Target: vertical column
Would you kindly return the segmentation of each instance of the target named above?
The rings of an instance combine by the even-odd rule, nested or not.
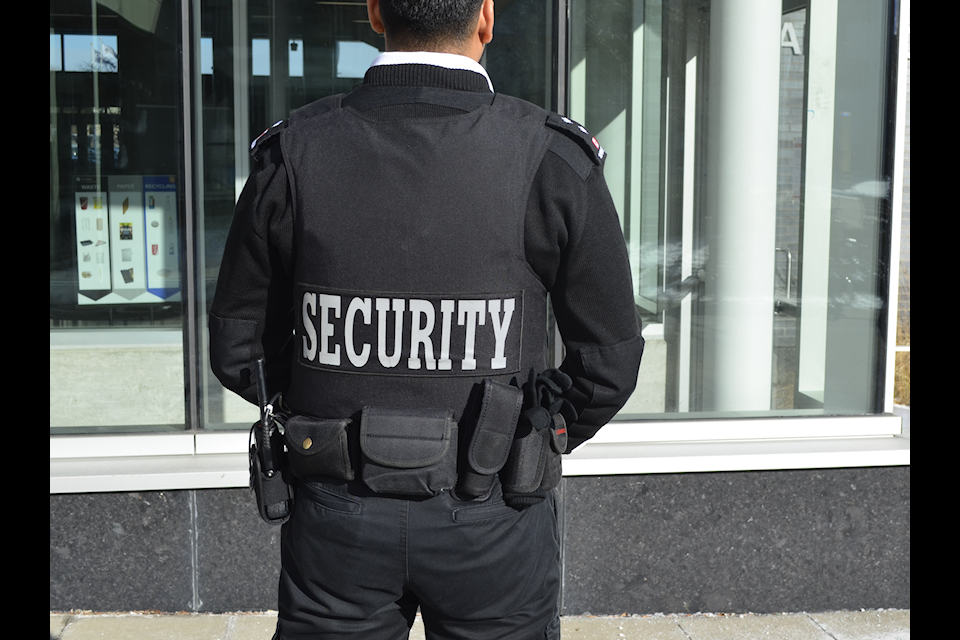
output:
[[[289,20],[288,13],[289,3],[285,0],[271,0],[270,5],[271,24],[270,39],[270,48],[271,66],[269,82],[269,125],[289,116],[289,102],[288,98],[289,86]]]
[[[235,201],[238,200],[249,173],[249,146],[252,140],[248,139],[250,135],[249,109],[250,75],[249,52],[251,45],[248,39],[248,25],[247,0],[235,0],[232,4],[233,49],[233,82],[235,179]]]
[[[802,272],[802,301],[799,348],[798,391],[817,405],[822,405],[824,398],[828,301],[834,147],[835,95],[837,57],[837,0],[814,0],[808,11],[808,93],[805,132],[805,179],[803,207]]]
[[[780,3],[761,0],[714,0],[711,4],[707,177],[708,190],[706,224],[709,251],[705,301],[704,372],[703,409],[709,411],[770,409],[772,343],[778,113],[779,91]]]
[[[568,61],[570,78],[569,85],[569,117],[582,124],[586,124],[586,68],[587,62],[586,39],[586,29],[587,15],[585,2],[571,1],[570,6],[570,22],[569,26],[570,38],[570,55]]]

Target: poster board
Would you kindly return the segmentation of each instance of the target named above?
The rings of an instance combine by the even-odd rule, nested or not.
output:
[[[136,304],[180,301],[178,217],[177,212],[177,187],[175,176],[102,176],[98,185],[95,177],[78,177],[75,199],[78,284],[78,304]]]

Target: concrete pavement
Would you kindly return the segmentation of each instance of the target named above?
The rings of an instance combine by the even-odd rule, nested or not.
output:
[[[811,613],[759,614],[709,614],[602,617],[598,616],[571,616],[562,618],[562,640],[910,640],[910,610],[879,609],[871,610]],[[73,612],[50,614],[50,640],[90,640],[107,638],[111,640],[270,640],[276,628],[276,612],[211,614],[165,614],[144,612],[110,613]],[[410,640],[425,640],[419,616],[410,634]]]

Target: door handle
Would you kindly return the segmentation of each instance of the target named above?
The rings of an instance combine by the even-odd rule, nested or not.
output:
[[[658,312],[675,307],[688,295],[698,288],[703,281],[703,271],[701,268],[696,274],[689,276],[677,285],[669,287],[658,293],[657,298],[657,302]]]

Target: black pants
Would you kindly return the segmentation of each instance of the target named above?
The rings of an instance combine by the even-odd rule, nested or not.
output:
[[[459,501],[448,492],[421,501],[376,496],[359,483],[345,483],[303,483],[297,488],[295,514],[282,528],[282,566],[279,590],[279,620],[275,640],[328,639],[405,640],[419,606],[428,640],[558,640],[560,636],[558,601],[560,578],[558,532],[554,496],[521,512],[504,505],[498,483],[487,501]]]

